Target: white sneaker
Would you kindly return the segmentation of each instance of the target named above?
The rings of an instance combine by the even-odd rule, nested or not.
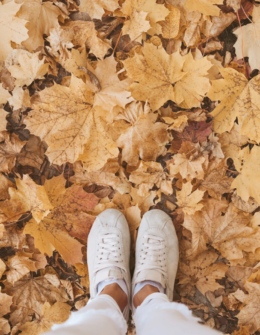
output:
[[[128,291],[128,297],[130,297],[131,287],[131,282],[129,266],[130,252],[130,233],[128,224],[124,216],[120,211],[113,209],[107,209],[98,215],[92,227],[88,237],[87,253],[87,257],[90,285],[90,296],[92,300],[97,294],[97,288],[99,283],[106,280],[117,279],[122,279],[125,281]],[[126,320],[128,320],[129,314],[129,304],[123,313]]]
[[[132,292],[134,293],[135,286],[139,283],[147,280],[156,282],[162,285],[169,300],[173,301],[173,293],[174,285],[179,259],[179,253],[178,240],[172,220],[165,212],[156,209],[147,212],[143,217],[139,229],[136,244],[136,257],[135,270],[132,282]],[[135,311],[134,306],[131,310]]]

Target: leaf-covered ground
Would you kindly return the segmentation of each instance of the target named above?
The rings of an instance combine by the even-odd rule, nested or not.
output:
[[[50,329],[53,323],[61,323],[67,319],[71,310],[78,310],[88,302],[89,286],[86,258],[86,244],[89,231],[97,215],[107,208],[118,208],[127,218],[132,236],[131,271],[134,263],[134,246],[138,228],[143,214],[151,208],[160,208],[171,216],[179,238],[180,256],[174,300],[185,304],[208,325],[225,333],[237,335],[260,334],[260,146],[260,57],[260,3],[250,0],[58,0],[54,2],[37,0],[2,0],[0,4],[0,290],[0,335],[12,334],[37,335]]]

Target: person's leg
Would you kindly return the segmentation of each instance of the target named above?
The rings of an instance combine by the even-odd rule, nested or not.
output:
[[[129,260],[130,258],[130,234],[128,225],[126,220],[122,213],[113,209],[109,209],[100,214],[96,219],[93,225],[88,238],[88,248],[87,253],[90,284],[90,299],[88,304],[80,310],[72,313],[69,319],[64,323],[60,325],[54,325],[51,332],[45,334],[54,335],[81,335],[85,334],[92,335],[104,335],[108,334],[119,335],[124,335],[127,330],[127,323],[129,312],[130,282]]]
[[[169,335],[183,335],[187,334],[200,335],[209,335],[217,334],[218,332],[208,327],[198,324],[200,320],[192,316],[191,312],[185,305],[173,302],[173,292],[179,257],[178,242],[177,236],[171,218],[161,210],[153,210],[146,213],[143,218],[139,228],[136,246],[136,264],[132,284],[132,290],[133,294],[132,303],[133,316],[136,327],[137,335],[156,335],[160,334]]]

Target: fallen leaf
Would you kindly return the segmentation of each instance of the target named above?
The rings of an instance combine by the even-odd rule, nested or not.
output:
[[[0,12],[0,31],[2,32],[1,37],[1,43],[0,60],[4,61],[9,53],[12,52],[11,41],[19,44],[23,41],[28,37],[27,29],[25,28],[26,20],[19,18],[15,16],[19,10],[21,5],[14,2],[16,1],[11,1],[4,4],[0,4],[1,9]]]
[[[145,43],[141,54],[135,54],[135,56],[124,61],[124,65],[127,71],[129,77],[138,82],[130,85],[129,89],[131,92],[133,97],[138,100],[144,101],[148,100],[153,111],[157,110],[160,107],[168,100],[172,100],[175,101],[175,90],[173,85],[182,78],[186,74],[182,70],[184,60],[179,53],[175,53],[169,56],[163,48],[158,48],[151,44]]]
[[[19,18],[27,21],[26,27],[28,28],[28,32],[29,38],[25,40],[22,44],[31,52],[35,50],[40,46],[44,46],[44,42],[43,35],[49,35],[51,29],[55,27],[58,23],[58,17],[61,13],[60,9],[53,4],[53,3],[49,1],[43,2],[40,0],[16,0],[16,2],[22,4],[22,5],[18,13]],[[18,41],[15,42],[19,43]]]
[[[109,11],[113,11],[119,6],[118,4],[118,0],[84,0],[80,2],[79,10],[82,12],[87,12],[91,17],[92,18],[101,19],[101,18],[105,12],[105,10]]]
[[[198,211],[202,209],[204,205],[202,203],[198,203],[202,200],[204,193],[204,191],[196,190],[192,193],[192,186],[191,182],[188,182],[184,184],[183,183],[181,191],[176,191],[177,203],[180,209],[186,214],[191,215]]]
[[[0,316],[3,316],[9,313],[10,313],[10,308],[12,304],[12,297],[4,293],[1,293],[1,290],[0,293]]]
[[[190,11],[198,11],[204,14],[204,15],[219,16],[220,12],[220,9],[216,6],[214,5],[221,5],[223,4],[223,0],[198,0],[195,2],[191,0],[189,0],[185,2],[185,7]]]
[[[0,145],[0,171],[3,172],[8,172],[15,166],[16,160],[16,159],[22,148],[25,144],[26,142],[20,140],[18,136],[15,134],[10,134],[7,132],[1,132],[2,138],[0,137],[1,142]]]
[[[130,16],[130,19],[126,21],[124,25],[122,30],[123,34],[124,35],[128,34],[131,39],[135,41],[140,42],[142,41],[142,33],[147,32],[151,27],[149,21],[144,20],[147,17],[148,13],[143,11],[137,12],[138,11],[133,11]]]
[[[121,134],[117,141],[118,147],[122,148],[122,159],[132,166],[137,166],[140,158],[145,161],[155,160],[164,150],[164,145],[170,140],[166,130],[167,126],[162,123],[156,122],[157,114],[149,112],[149,108],[146,104],[144,108],[142,102],[132,102],[125,110],[120,117],[128,122],[129,126],[123,134]]]
[[[179,9],[173,6],[169,5],[167,5],[167,7],[170,11],[170,13],[166,16],[165,21],[161,22],[160,24],[162,27],[162,34],[163,38],[170,39],[177,37],[177,36],[179,32],[180,20],[180,16],[181,14]]]
[[[43,276],[31,278],[32,277],[28,274],[18,281],[13,285],[7,283],[4,290],[5,293],[12,295],[14,305],[16,305],[10,316],[10,321],[13,326],[20,322],[24,323],[31,320],[36,311],[39,315],[41,313],[41,309],[45,302],[48,302],[52,304],[56,302],[64,302],[68,300],[68,297],[64,289],[54,286]],[[26,304],[26,309],[17,306],[24,306]]]
[[[59,324],[65,322],[69,318],[71,306],[62,302],[57,302],[52,306],[46,301],[42,307],[41,314],[39,318],[31,322],[27,322],[20,327],[21,333],[23,335],[37,335],[49,331],[54,323]]]
[[[199,157],[195,159],[191,159],[187,158],[185,153],[184,154],[179,153],[174,156],[173,161],[174,164],[169,164],[168,168],[169,168],[170,175],[174,177],[179,173],[180,173],[182,177],[188,180],[192,180],[193,178],[202,179],[204,178],[204,174],[203,165],[206,160],[206,158],[202,156]]]
[[[3,88],[3,84],[1,82],[0,87],[0,104],[5,104],[11,95],[10,94],[7,90]],[[1,121],[3,118],[3,122],[6,116],[6,112],[5,111],[1,109]],[[5,130],[6,126],[5,124],[5,127],[3,123],[3,126],[1,122],[1,131]]]
[[[7,281],[12,283],[13,284],[18,280],[31,271],[36,272],[36,267],[35,269],[34,261],[30,260],[29,257],[19,256],[21,255],[16,255],[14,256],[9,258],[7,264],[9,268],[9,269],[6,273]]]
[[[196,259],[192,261],[182,262],[179,265],[179,270],[177,275],[177,279],[179,279],[178,285],[184,286],[191,285],[195,285],[200,292],[205,295],[206,292],[210,291],[214,291],[223,286],[216,282],[216,279],[220,279],[224,277],[227,270],[228,266],[220,262],[214,264],[218,257],[214,251],[206,251],[198,255]]]
[[[15,87],[13,91],[13,93],[12,97],[9,98],[8,101],[11,106],[13,106],[14,110],[16,110],[23,107],[31,107],[30,97],[29,92],[28,90],[24,90],[20,87]]]
[[[15,86],[20,86],[29,85],[36,79],[43,79],[45,74],[48,70],[49,65],[44,63],[45,59],[39,60],[39,52],[33,54],[25,50],[19,49],[15,49],[10,53],[6,59],[6,66],[8,70],[14,78],[16,78],[15,82]]]

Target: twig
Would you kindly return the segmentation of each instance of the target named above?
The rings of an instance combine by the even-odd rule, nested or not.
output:
[[[112,53],[113,54],[114,54],[117,47],[120,39],[122,35],[122,31],[123,27],[122,28],[121,30],[118,38],[116,44]],[[123,26],[124,26],[125,23],[127,19],[127,17],[125,17],[125,20]]]

